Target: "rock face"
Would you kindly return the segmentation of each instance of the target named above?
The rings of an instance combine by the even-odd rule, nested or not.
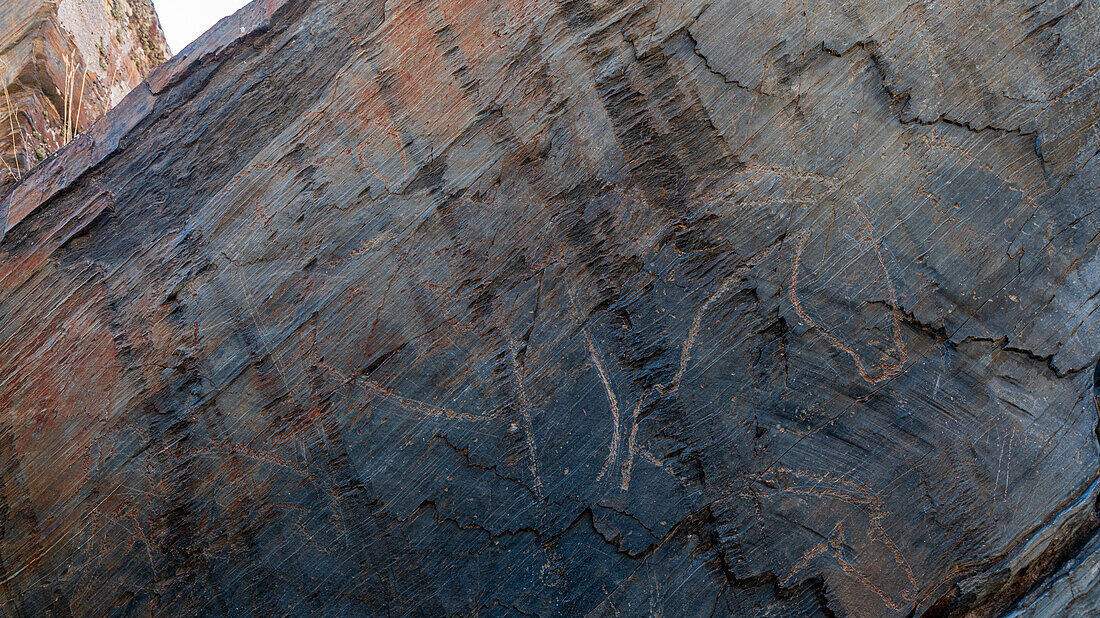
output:
[[[1093,0],[795,3],[778,0],[258,0],[151,74],[121,105],[8,193],[0,252],[0,523],[0,591],[9,614],[500,615],[995,615],[1015,609],[1036,616],[1094,606],[1098,484],[1097,391],[1100,285],[1100,3]]]
[[[0,187],[6,187],[88,127],[146,77],[149,71],[167,58],[168,48],[150,0],[37,0],[5,0],[0,6],[0,82],[4,88],[0,102]]]

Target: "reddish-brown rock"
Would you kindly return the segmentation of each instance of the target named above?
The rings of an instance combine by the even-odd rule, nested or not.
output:
[[[116,104],[154,68],[168,57],[168,48],[150,0],[5,0],[0,6],[0,85],[3,89],[0,105],[0,186],[8,185],[68,142]]]

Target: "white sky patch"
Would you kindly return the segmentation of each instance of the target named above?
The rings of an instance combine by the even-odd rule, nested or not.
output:
[[[249,0],[153,0],[171,50],[175,55],[181,51],[191,42],[210,28],[224,17],[232,14],[247,4]]]

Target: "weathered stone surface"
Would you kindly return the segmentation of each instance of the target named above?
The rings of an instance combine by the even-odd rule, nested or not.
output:
[[[1068,606],[1061,588],[1091,561],[1099,481],[1096,394],[1100,149],[1100,5],[1096,2],[870,2],[532,0],[257,1],[155,72],[120,107],[9,193],[0,256],[0,448],[4,453],[0,587],[10,613],[353,614],[977,615]]]
[[[150,0],[5,0],[0,6],[0,78],[4,97],[0,104],[0,155],[4,162],[0,173],[0,186],[5,188],[93,123],[147,76],[149,71],[167,58],[168,48]]]
[[[1057,573],[1022,600],[1008,615],[1015,617],[1090,616],[1100,614],[1100,550],[1100,537],[1094,537],[1091,541],[1064,565]]]

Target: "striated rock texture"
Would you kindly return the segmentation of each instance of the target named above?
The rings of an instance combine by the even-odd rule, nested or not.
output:
[[[0,255],[0,591],[7,614],[321,615],[721,615],[758,616],[1056,615],[1094,607],[1099,454],[1096,430],[1100,286],[1100,1],[785,2],[781,0],[258,0],[158,69],[115,110],[6,194]]]
[[[0,188],[5,188],[89,126],[120,100],[170,54],[150,0],[3,0],[0,4],[0,79],[3,98],[0,102]]]

